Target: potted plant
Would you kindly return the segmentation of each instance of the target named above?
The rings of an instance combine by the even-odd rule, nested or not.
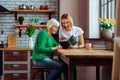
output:
[[[99,22],[99,25],[101,29],[100,28],[101,32],[100,36],[103,38],[112,38],[113,34],[112,36],[112,27],[116,24],[116,20],[111,18],[112,19],[105,18],[101,19],[103,18],[98,18]]]
[[[36,27],[37,23],[38,23],[39,19],[35,18],[31,18],[30,17],[29,22],[30,23],[24,24],[20,27],[20,30],[25,30],[25,32],[29,37],[29,42],[28,40],[29,45],[27,45],[31,48],[33,48],[34,44],[33,46],[33,41],[32,37],[34,34],[36,30],[36,29],[41,30],[41,28],[40,27]]]
[[[19,22],[19,24],[23,24],[24,18],[23,16],[19,16],[18,20]]]

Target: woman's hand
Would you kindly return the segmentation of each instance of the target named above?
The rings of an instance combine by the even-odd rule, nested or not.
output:
[[[54,47],[53,46],[52,50],[62,49],[63,48],[59,45]]]
[[[63,46],[59,45],[55,47],[58,49],[62,49],[62,47]]]
[[[67,47],[70,49],[78,49],[78,46],[74,45],[76,46],[71,45]]]
[[[84,45],[77,45],[79,46],[75,45],[76,46],[71,45],[67,48],[72,49],[79,49],[84,48]]]

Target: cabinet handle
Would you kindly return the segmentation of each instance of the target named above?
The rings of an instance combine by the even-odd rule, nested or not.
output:
[[[13,78],[19,78],[19,74],[13,74]]]
[[[19,69],[19,65],[17,64],[13,64],[13,69]]]
[[[13,56],[19,56],[19,52],[13,52]]]

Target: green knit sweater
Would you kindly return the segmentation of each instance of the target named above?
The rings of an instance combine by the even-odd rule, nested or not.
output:
[[[52,48],[57,45],[58,45],[58,44],[52,36],[50,36],[46,30],[47,29],[44,29],[40,31],[36,37],[36,41],[34,47],[32,55],[32,59],[36,61],[39,60],[46,58],[52,58],[53,52]]]

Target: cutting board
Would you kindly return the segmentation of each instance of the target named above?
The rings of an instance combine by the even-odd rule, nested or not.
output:
[[[16,47],[16,35],[8,35],[8,47]]]

